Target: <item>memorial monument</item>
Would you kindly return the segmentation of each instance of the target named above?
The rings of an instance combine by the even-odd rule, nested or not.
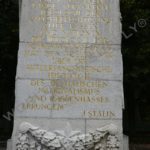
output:
[[[20,12],[20,42],[18,56],[18,61],[16,81],[16,98],[15,107],[14,128],[12,138],[12,150],[123,150],[122,116],[122,112],[124,105],[122,82],[123,74],[121,48],[121,34],[120,11],[119,0],[22,0]]]

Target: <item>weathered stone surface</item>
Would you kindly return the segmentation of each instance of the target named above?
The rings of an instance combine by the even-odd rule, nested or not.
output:
[[[101,124],[101,127],[107,127],[107,125],[112,124],[117,126],[117,134],[116,134],[119,140],[119,150],[124,150],[123,147],[123,138],[122,131],[123,133],[122,125],[122,121],[121,119],[119,120],[120,119],[116,120],[104,120],[100,119],[102,120],[86,120],[86,133],[92,132],[93,129],[98,129]],[[110,142],[113,144],[113,142],[116,142],[114,141]],[[114,146],[115,148],[115,145]]]
[[[67,130],[67,128],[66,128],[68,123],[69,123],[73,130],[80,131],[84,133],[85,133],[85,120],[79,120],[81,119],[76,120],[72,119],[56,119],[40,118],[41,119],[37,118],[17,118],[17,120],[15,120],[13,136],[14,137],[13,142],[13,150],[16,150],[16,146],[15,144],[17,143],[18,133],[19,126],[24,122],[28,122],[31,123],[31,124],[41,128],[41,129],[49,131],[63,130]]]
[[[96,39],[97,37],[96,43],[101,44],[119,44],[120,46],[121,42],[121,33],[122,27],[120,22],[121,16],[120,11],[119,7],[120,9],[119,1],[121,0],[96,0],[96,14],[97,24],[96,31]]]
[[[7,150],[12,150],[12,140],[10,138],[7,142]]]
[[[34,117],[38,117],[61,118],[91,118],[95,119],[96,118],[101,119],[122,118],[122,99],[123,99],[121,82],[114,81],[110,81],[86,80],[87,81],[79,80],[40,80],[36,80],[17,80],[16,87],[16,107],[15,116]]]
[[[120,46],[114,45],[91,45],[67,44],[63,45],[51,44],[35,44],[31,43],[29,44],[22,43],[20,46],[18,62],[17,76],[18,78],[31,79],[35,78],[38,79],[84,79],[82,80],[89,79],[96,79],[117,80],[122,80],[122,57],[120,49]]]
[[[119,4],[119,0],[75,0],[77,1],[71,0],[60,0],[62,1],[56,0],[33,0],[32,2],[29,0],[23,0],[22,4],[22,8],[20,26],[20,40],[24,42],[32,42],[65,43],[86,43],[109,44],[120,44],[121,40],[121,30],[120,17]]]
[[[93,46],[88,46],[86,49],[86,79],[98,79],[115,80],[122,80],[122,75],[123,71],[122,66],[122,59],[121,50],[120,46],[112,45],[91,45]]]
[[[70,141],[79,142],[77,149],[99,149],[123,150],[122,117],[123,94],[122,81],[123,71],[122,67],[121,42],[121,28],[120,19],[119,0],[22,0],[20,18],[20,43],[18,57],[18,61],[16,83],[16,97],[14,123],[13,140],[13,150],[17,150],[16,145],[24,150],[26,146],[31,149],[41,149],[46,146],[45,150],[52,149],[59,144],[61,150],[60,143],[66,146],[66,150],[71,150],[75,149]],[[82,132],[73,138],[69,136],[79,130]],[[55,134],[55,130],[61,130],[62,135]],[[65,126],[67,132],[63,132]],[[54,145],[51,148],[49,144]],[[51,137],[53,135],[53,143]],[[77,140],[81,137],[81,141]],[[72,125],[72,131],[70,127]],[[92,146],[88,148],[86,146]]]
[[[129,150],[129,136],[123,135],[123,150]]]
[[[120,120],[102,120],[98,121],[98,120],[74,119],[53,119],[41,118],[40,120],[37,118],[17,118],[17,120],[15,120],[13,136],[14,137],[13,144],[13,149],[15,150],[16,148],[15,142],[16,144],[17,142],[18,134],[18,130],[20,126],[23,122],[28,122],[36,127],[38,127],[44,130],[51,131],[49,132],[62,131],[66,131],[67,135],[69,135],[71,131],[79,131],[84,134],[88,134],[96,130],[96,129],[100,129],[104,127],[104,128],[108,129],[107,126],[109,126],[112,124],[116,126],[117,127],[117,131],[116,136],[119,137],[119,146],[120,148],[116,150],[122,150],[122,134],[121,136],[122,131],[121,124],[122,126],[122,121]],[[70,128],[69,128],[67,124],[70,124]]]

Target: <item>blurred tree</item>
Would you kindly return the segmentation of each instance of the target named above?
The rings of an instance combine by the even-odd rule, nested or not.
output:
[[[14,103],[14,88],[15,82],[16,66],[17,60],[18,40],[18,31],[19,27],[18,22],[18,1],[16,0],[0,0],[0,38],[1,36],[0,45],[0,103],[1,107],[0,122],[0,139],[5,138],[6,138],[11,135],[12,125],[12,121],[14,120],[9,121],[3,118],[3,115],[8,113],[6,112],[10,112],[13,107]]]
[[[149,19],[150,13],[150,1],[146,0],[121,0],[121,7],[123,28],[123,32],[127,34],[128,35],[132,34],[131,38],[126,39],[123,35],[122,42],[122,50],[124,62],[124,86],[125,96],[127,111],[125,115],[129,120],[128,125],[128,129],[129,133],[135,135],[137,132],[142,131],[150,131],[149,124],[150,126],[150,96],[149,92],[150,86],[150,37],[149,39],[150,31],[150,17]],[[131,26],[136,28],[136,31],[130,29]],[[126,124],[126,119],[125,122]]]

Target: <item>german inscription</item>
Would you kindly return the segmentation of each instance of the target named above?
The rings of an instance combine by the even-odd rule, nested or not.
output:
[[[120,46],[94,45],[89,45],[69,44],[65,44],[61,45],[55,44],[36,44],[30,43],[32,44],[20,44],[18,71],[17,76],[23,78],[51,79],[85,79],[89,80],[94,79],[102,79],[117,80],[121,80],[122,70],[122,59],[120,50]]]
[[[121,32],[120,15],[118,7],[119,0],[60,0],[33,0],[31,5],[31,0],[27,0],[22,2],[23,10],[21,15],[22,15],[23,20],[21,20],[21,30],[20,35],[21,41],[26,42],[62,43],[87,43],[108,44],[120,44],[121,40]]]
[[[121,99],[123,99],[123,95],[121,94],[122,88],[120,82],[89,80],[91,81],[85,80],[63,80],[58,80],[18,80],[17,85],[18,89],[16,90],[18,91],[16,99],[16,105],[17,110],[16,115],[31,116],[44,116],[58,118],[69,118],[70,116],[73,118],[120,118],[121,116],[122,103]]]

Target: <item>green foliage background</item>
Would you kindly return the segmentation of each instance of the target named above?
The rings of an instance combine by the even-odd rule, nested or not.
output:
[[[124,64],[124,86],[126,110],[124,113],[124,119],[125,127],[124,131],[129,134],[135,134],[139,131],[141,131],[140,123],[146,124],[150,124],[150,62],[150,37],[149,39],[150,31],[149,21],[150,13],[150,4],[149,0],[121,0],[121,8],[123,28],[124,33],[129,34],[133,33],[133,36],[128,39],[122,38],[122,49]],[[12,120],[10,123],[1,116],[13,108],[15,97],[14,98],[15,75],[16,73],[17,55],[19,39],[19,33],[18,0],[0,0],[0,123],[0,134],[2,139],[4,134],[10,136],[12,128]],[[136,23],[137,24],[139,19],[146,19],[147,26],[143,28],[137,27],[137,33],[128,28]]]
[[[124,64],[124,87],[126,107],[124,124],[125,122],[125,128],[124,130],[131,134],[129,135],[134,135],[142,131],[146,132],[150,131],[149,124],[150,126],[150,91],[149,93],[150,85],[150,37],[149,39],[150,33],[150,1],[148,0],[121,0],[121,7],[123,30],[126,34],[127,35],[133,33],[133,34],[129,39],[125,39],[123,35],[122,42],[122,49]],[[145,20],[147,25],[143,28],[142,28],[138,26],[138,22],[141,18]],[[130,26],[134,27],[134,24],[136,24],[137,32],[132,31],[134,30],[129,29]]]
[[[18,13],[18,1],[16,0],[0,0],[0,140],[10,137],[12,130],[13,124],[13,120],[9,121],[4,118],[3,119],[3,115],[7,113],[8,111],[10,112],[14,106],[14,102],[15,98],[14,94],[15,84],[15,76],[16,72],[17,56],[18,47],[19,35],[18,37],[19,32]]]

